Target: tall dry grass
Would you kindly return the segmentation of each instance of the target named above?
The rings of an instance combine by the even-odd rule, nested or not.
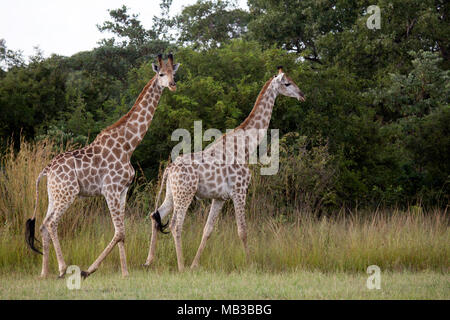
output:
[[[425,212],[418,207],[412,207],[407,211],[393,210],[362,211],[347,212],[343,210],[321,218],[307,210],[277,206],[270,188],[264,184],[270,184],[270,178],[261,179],[257,175],[249,191],[247,210],[251,258],[247,262],[237,233],[232,205],[227,203],[202,256],[201,265],[209,270],[227,271],[250,269],[266,272],[281,272],[301,269],[327,272],[342,271],[354,272],[365,271],[368,265],[376,264],[384,270],[429,270],[448,272],[450,265],[450,235],[448,213],[441,210]],[[1,157],[0,184],[0,273],[15,271],[39,273],[41,256],[35,254],[27,248],[24,239],[24,222],[34,212],[35,180],[39,173],[48,163],[58,149],[49,140],[32,144],[22,141],[20,150],[17,154],[11,149]],[[83,268],[89,266],[113,237],[113,228],[105,202],[102,197],[78,199],[64,215],[59,227],[59,232],[63,253],[68,264],[76,264]],[[133,193],[129,195],[126,217],[126,248],[130,269],[137,268],[145,261],[148,249],[151,225],[146,213],[153,209],[157,183],[135,182]],[[209,201],[194,201],[187,216],[183,233],[183,244],[187,266],[192,261],[200,241],[204,224],[208,213]],[[172,237],[160,234],[154,270],[176,270],[176,257]],[[45,178],[40,185],[40,197],[37,224],[41,223],[46,212],[47,199]],[[100,270],[119,272],[119,259],[117,249],[103,263]],[[52,248],[51,255],[51,266],[56,273],[57,265]]]
[[[77,145],[56,145],[50,140],[44,140],[32,143],[21,140],[19,152],[15,152],[12,146],[1,156],[0,163],[0,223],[2,232],[22,233],[25,222],[32,214],[34,210],[36,189],[35,187],[36,179],[40,173],[58,153],[75,149]],[[59,232],[63,235],[76,233],[82,231],[85,225],[91,224],[98,216],[109,217],[106,203],[102,197],[93,197],[91,198],[81,198],[76,200],[67,211],[59,227]],[[134,184],[135,191],[131,197],[132,204],[129,208],[133,211],[149,210],[149,201],[153,201],[154,188],[152,184],[141,181]],[[37,214],[38,223],[44,219],[48,204],[46,184],[45,177],[39,184],[39,200]]]

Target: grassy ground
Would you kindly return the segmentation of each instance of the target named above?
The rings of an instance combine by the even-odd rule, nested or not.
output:
[[[368,265],[377,265],[383,270],[394,272],[427,270],[446,273],[450,270],[450,229],[446,225],[446,218],[441,214],[422,216],[414,216],[404,213],[390,216],[321,219],[305,216],[295,222],[278,222],[272,219],[249,220],[248,225],[249,232],[248,239],[251,255],[250,264],[256,271],[270,273],[291,272],[299,269],[325,272],[365,272]],[[76,229],[72,232],[60,232],[60,240],[63,254],[68,265],[78,265],[83,269],[88,267],[97,257],[113,237],[113,228],[110,219],[103,214],[80,230]],[[207,270],[213,272],[239,272],[248,268],[242,246],[238,236],[233,217],[225,216],[220,218],[199,263]],[[41,262],[41,256],[31,252],[25,244],[23,233],[13,233],[6,231],[0,234],[0,274],[19,271],[28,274],[39,273]],[[129,267],[135,269],[145,262],[148,253],[151,222],[144,218],[131,216],[126,221],[126,240],[125,245]],[[187,218],[183,232],[183,248],[186,267],[190,266],[200,242],[206,215],[193,217],[191,213]],[[176,257],[172,235],[159,235],[156,253],[155,270],[162,271],[176,271]],[[120,264],[118,251],[116,248],[99,267],[102,271],[116,271]],[[56,273],[57,262],[52,246],[50,252],[50,264],[52,272]]]
[[[370,290],[366,288],[367,275],[362,273],[353,274],[347,273],[332,273],[328,274],[319,272],[298,271],[274,274],[249,271],[228,273],[203,271],[187,272],[182,273],[132,270],[130,277],[126,279],[121,278],[119,272],[112,274],[99,272],[81,283],[81,288],[77,290],[68,290],[66,284],[66,280],[53,278],[42,280],[35,275],[13,274],[0,276],[0,299],[450,299],[450,276],[434,272],[409,272],[381,273],[381,290]]]
[[[443,216],[415,217],[403,214],[398,216],[381,216],[375,219],[353,218],[349,220],[314,219],[305,217],[296,223],[266,220],[259,224],[255,221],[249,220],[250,262],[246,261],[233,219],[229,217],[222,217],[203,254],[200,271],[187,271],[181,274],[176,271],[176,258],[172,236],[164,235],[159,237],[155,264],[147,271],[140,266],[145,260],[148,251],[150,222],[141,218],[127,218],[127,232],[126,249],[131,277],[125,280],[121,278],[118,250],[113,250],[96,273],[83,282],[80,290],[72,291],[67,289],[65,280],[57,280],[57,262],[52,248],[50,252],[50,277],[45,280],[39,279],[41,256],[33,253],[25,246],[23,235],[6,233],[0,234],[0,299],[450,299],[450,285],[449,266],[450,260],[449,231]],[[83,230],[77,230],[61,235],[62,249],[68,265],[75,264],[84,269],[88,267],[107,244],[113,235],[111,222],[105,217],[94,220]],[[200,240],[205,216],[194,217],[188,216],[183,235],[183,243],[186,267],[190,266]],[[368,290],[366,268],[373,263],[381,268],[381,290]]]
[[[44,281],[36,279],[40,272],[41,256],[33,253],[25,246],[24,225],[33,212],[35,195],[35,178],[52,156],[51,146],[42,142],[37,145],[23,144],[17,156],[12,151],[1,158],[0,183],[0,299],[74,299],[108,298],[193,299],[287,299],[308,298],[355,299],[364,298],[385,299],[421,298],[450,299],[450,241],[449,217],[446,209],[425,210],[417,205],[406,210],[346,211],[342,210],[319,217],[310,211],[291,206],[282,210],[275,207],[271,190],[252,190],[258,183],[253,182],[247,202],[248,238],[251,255],[247,263],[237,232],[232,205],[227,202],[200,260],[201,271],[178,274],[172,235],[160,235],[156,253],[156,260],[150,271],[144,272],[140,266],[145,262],[148,251],[151,224],[146,215],[152,210],[157,184],[139,183],[127,202],[125,247],[131,276],[127,281],[120,278],[118,249],[113,250],[93,276],[84,282],[80,291],[68,291],[63,280],[55,280],[58,268],[52,246],[50,252],[50,279]],[[103,198],[78,199],[63,216],[58,229],[63,254],[67,265],[78,265],[84,270],[95,260],[113,237],[113,225]],[[209,209],[209,201],[194,201],[187,215],[182,235],[185,264],[189,267],[199,245]],[[382,290],[369,291],[366,287],[366,268],[371,265],[378,265],[382,271]],[[39,226],[43,221],[47,206],[46,184],[41,182],[36,235],[40,239]]]

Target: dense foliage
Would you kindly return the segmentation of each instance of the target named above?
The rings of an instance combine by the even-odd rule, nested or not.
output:
[[[442,0],[378,0],[381,11],[381,29],[367,29],[367,7],[373,3],[361,0],[299,1],[248,0],[249,12],[239,8],[232,1],[202,0],[186,8],[177,16],[169,16],[171,0],[161,0],[162,16],[153,18],[154,28],[146,31],[137,15],[130,15],[125,7],[110,11],[110,20],[98,26],[99,30],[112,32],[114,38],[101,40],[97,48],[68,57],[53,55],[45,59],[39,51],[26,62],[21,53],[8,50],[6,41],[0,41],[0,142],[4,148],[12,136],[16,141],[20,135],[28,140],[50,138],[84,144],[93,140],[96,134],[128,111],[146,83],[153,75],[151,63],[159,52],[173,52],[176,60],[182,64],[177,75],[178,91],[164,93],[149,132],[133,156],[132,163],[150,179],[156,178],[160,162],[166,160],[176,142],[170,140],[172,131],[178,128],[192,129],[194,121],[203,119],[203,128],[217,128],[223,131],[236,126],[248,115],[263,84],[275,71],[277,65],[282,65],[308,97],[304,104],[281,96],[277,101],[271,123],[271,128],[279,128],[287,152],[282,155],[281,176],[272,179],[274,191],[280,195],[280,202],[305,196],[312,198],[312,205],[335,207],[350,206],[405,205],[418,202],[446,207],[450,191],[450,131],[449,38],[448,3]]]

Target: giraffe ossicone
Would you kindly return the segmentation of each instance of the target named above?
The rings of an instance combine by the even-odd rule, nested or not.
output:
[[[40,228],[42,239],[43,262],[41,276],[45,278],[48,274],[50,239],[53,243],[57,257],[60,277],[64,276],[67,266],[63,257],[57,233],[57,227],[61,217],[77,196],[93,196],[104,195],[111,215],[115,230],[113,238],[104,250],[89,268],[81,273],[84,278],[96,271],[100,264],[117,244],[119,248],[122,276],[128,276],[124,244],[125,240],[124,216],[127,191],[134,178],[135,171],[130,162],[131,155],[144,137],[152,120],[161,96],[165,87],[172,91],[177,90],[174,76],[180,64],[174,64],[173,55],[169,54],[167,62],[163,61],[162,56],[158,55],[158,64],[152,64],[153,71],[156,73],[143,89],[130,111],[116,122],[99,133],[93,142],[86,147],[57,155],[42,171],[39,175],[36,182],[36,202],[33,217],[26,222],[26,240],[31,249],[40,253],[34,243],[34,233],[36,213],[38,201],[38,189],[41,178],[47,175],[47,186],[49,203],[46,215]]]
[[[305,101],[305,96],[295,83],[283,71],[282,67],[278,67],[278,74],[267,81],[263,87],[249,116],[235,129],[222,136],[204,150],[196,153],[189,153],[179,157],[165,169],[160,189],[157,197],[155,211],[152,215],[152,233],[149,254],[144,265],[148,266],[154,261],[158,231],[165,231],[160,221],[173,211],[169,226],[175,242],[178,266],[180,271],[184,269],[184,262],[182,250],[181,235],[184,219],[188,208],[194,196],[203,199],[212,199],[211,207],[205,227],[200,245],[191,267],[198,267],[201,254],[212,231],[220,211],[227,199],[233,200],[239,236],[248,257],[247,236],[247,230],[245,218],[245,203],[246,195],[251,176],[248,164],[235,161],[240,158],[248,159],[260,143],[269,125],[275,100],[279,94]],[[166,183],[166,195],[163,204],[157,207],[164,183]],[[231,163],[228,159],[234,159]]]

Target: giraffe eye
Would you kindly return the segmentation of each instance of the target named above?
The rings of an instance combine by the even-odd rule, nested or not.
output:
[[[286,83],[285,86],[287,87],[291,85],[291,83]]]
[[[162,77],[166,74],[160,73],[159,76]]]

